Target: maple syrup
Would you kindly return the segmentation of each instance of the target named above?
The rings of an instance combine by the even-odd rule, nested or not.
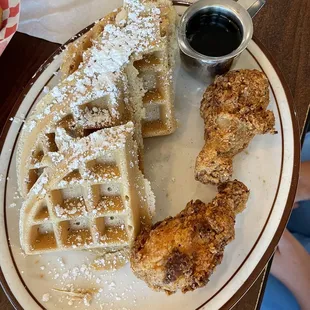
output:
[[[229,17],[219,12],[198,12],[188,22],[186,30],[186,37],[191,47],[198,52],[204,55],[214,57],[218,57],[230,54],[230,53],[238,48],[242,41],[243,34],[239,26]]]

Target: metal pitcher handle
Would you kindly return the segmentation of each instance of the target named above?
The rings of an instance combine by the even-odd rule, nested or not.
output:
[[[235,0],[233,1],[237,2],[243,6],[248,12],[252,19],[257,13],[258,13],[265,4],[266,2],[266,0],[256,0],[253,4],[252,0]],[[197,1],[198,0],[189,0],[191,1],[185,0],[172,0],[172,1],[174,5],[189,6]]]
[[[252,19],[258,13],[265,4],[266,2],[266,0],[257,0],[253,3],[252,1],[246,0],[234,0],[237,2],[247,9],[248,12]]]

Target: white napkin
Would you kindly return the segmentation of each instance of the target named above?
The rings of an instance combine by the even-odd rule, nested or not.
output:
[[[37,37],[45,39],[49,41],[60,43],[64,43],[74,35],[84,28],[107,14],[116,8],[122,6],[122,0],[23,0],[21,4],[21,13],[18,31]]]
[[[81,30],[123,4],[123,0],[23,0],[21,6],[21,13],[18,31],[37,37],[45,39],[49,41],[60,43],[64,43]],[[246,9],[255,1],[253,0],[238,0]],[[195,2],[195,0],[190,0],[191,2]]]

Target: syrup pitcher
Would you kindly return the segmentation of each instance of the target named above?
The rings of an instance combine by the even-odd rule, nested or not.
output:
[[[208,81],[216,75],[225,73],[230,69],[234,62],[242,52],[248,46],[253,34],[253,26],[252,19],[263,6],[266,0],[256,0],[247,10],[240,4],[232,0],[199,0],[193,4],[186,10],[181,18],[178,36],[178,40],[181,58],[183,65],[188,72],[202,81]]]

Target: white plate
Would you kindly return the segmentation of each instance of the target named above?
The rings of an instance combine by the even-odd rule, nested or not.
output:
[[[234,177],[243,182],[249,187],[251,194],[245,211],[236,218],[236,239],[227,246],[222,264],[216,269],[207,286],[185,294],[177,293],[171,296],[154,292],[132,274],[129,265],[115,272],[99,272],[85,273],[73,281],[69,276],[65,282],[84,288],[94,287],[103,289],[94,299],[89,309],[200,309],[204,307],[211,309],[228,308],[237,302],[259,275],[273,252],[287,221],[295,195],[299,165],[299,136],[290,95],[278,71],[258,45],[253,40],[240,57],[235,68],[254,68],[264,71],[270,82],[270,108],[275,113],[277,135],[256,136],[247,149],[234,159]],[[17,104],[19,108],[12,123],[7,124],[7,136],[2,138],[0,197],[0,261],[2,272],[0,278],[7,294],[17,309],[71,309],[67,301],[61,298],[61,294],[54,292],[51,288],[60,288],[64,273],[74,274],[74,267],[88,262],[91,255],[85,252],[67,252],[33,256],[24,256],[20,247],[18,229],[19,211],[22,201],[16,198],[17,190],[15,161],[16,143],[22,124],[22,120],[42,96],[44,86],[54,86],[59,78],[53,74],[59,69],[63,50],[59,49],[39,70],[21,96]],[[145,139],[146,177],[151,181],[157,200],[156,221],[179,212],[190,199],[200,199],[208,203],[216,193],[216,187],[203,185],[195,181],[193,170],[195,160],[203,144],[203,122],[199,114],[199,105],[206,86],[196,81],[181,69],[177,78],[176,100],[175,104],[179,127],[174,134],[164,137]],[[52,298],[47,302],[42,302],[42,296],[48,292]],[[76,309],[85,309],[84,304],[75,302]],[[60,258],[64,261],[64,266],[59,262]]]

